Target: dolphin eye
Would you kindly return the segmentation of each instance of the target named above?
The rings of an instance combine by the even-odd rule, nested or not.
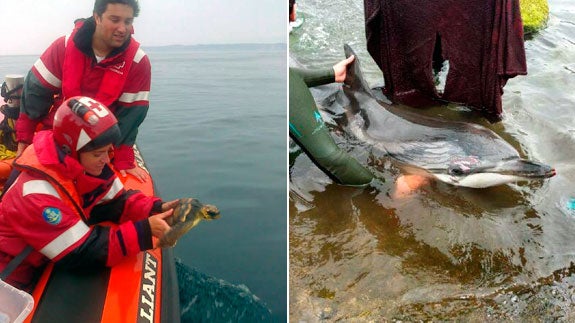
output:
[[[457,176],[461,176],[461,175],[465,174],[465,172],[461,167],[460,165],[450,165],[448,169],[448,173],[451,175]]]

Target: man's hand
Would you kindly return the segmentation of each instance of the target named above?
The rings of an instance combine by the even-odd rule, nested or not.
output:
[[[348,65],[352,63],[355,58],[354,55],[352,55],[346,59],[339,62],[333,66],[333,67],[335,74],[335,81],[339,83],[341,83],[345,81],[346,75],[346,70]]]
[[[133,167],[135,168],[124,170],[120,170],[120,174],[124,177],[126,177],[128,173],[131,174],[142,183],[146,181],[147,174],[146,173],[144,170],[138,167]]]

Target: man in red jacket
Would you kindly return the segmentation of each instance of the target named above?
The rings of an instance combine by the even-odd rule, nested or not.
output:
[[[56,39],[36,62],[26,77],[21,104],[21,111],[16,127],[18,146],[18,156],[30,144],[39,123],[50,129],[55,111],[62,101],[68,98],[81,95],[91,97],[106,105],[118,119],[121,132],[121,137],[115,148],[114,166],[123,174],[130,173],[143,181],[144,177],[139,168],[135,167],[133,147],[137,136],[139,126],[144,120],[148,110],[151,78],[151,67],[149,59],[139,46],[138,42],[132,37],[134,17],[138,17],[139,7],[137,0],[95,0],[93,17],[77,20],[72,34]]]
[[[158,197],[149,197],[138,191],[124,189],[123,184],[113,171],[109,156],[113,144],[121,137],[116,118],[104,105],[88,97],[72,97],[64,102],[56,111],[53,130],[40,131],[35,136],[32,143],[14,162],[15,168],[21,172],[15,181],[6,192],[0,204],[0,272],[29,246],[33,249],[5,280],[16,287],[26,290],[32,289],[38,273],[49,260],[70,268],[79,267],[113,266],[126,257],[154,248],[152,236],[160,238],[171,228],[164,219],[172,214],[179,201],[162,202]],[[103,226],[98,223],[110,220],[118,226]]]

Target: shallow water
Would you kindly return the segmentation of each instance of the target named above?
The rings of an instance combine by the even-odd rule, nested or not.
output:
[[[571,320],[575,317],[573,292],[575,280],[575,216],[564,206],[575,193],[572,183],[575,178],[573,147],[575,143],[575,94],[572,90],[575,80],[575,6],[567,1],[551,0],[548,27],[526,43],[528,75],[512,78],[504,88],[504,121],[493,125],[455,106],[431,108],[421,113],[479,123],[494,130],[518,149],[523,156],[552,165],[557,171],[557,176],[543,182],[519,183],[483,189],[465,189],[434,182],[404,199],[393,198],[395,181],[401,172],[391,161],[370,168],[383,179],[364,189],[339,186],[318,170],[296,146],[290,146],[289,236],[290,250],[290,321],[353,320],[487,320],[516,319]],[[350,43],[361,59],[370,85],[374,87],[383,85],[382,75],[366,51],[363,21],[363,1],[344,1],[306,0],[297,2],[305,23],[290,34],[290,57],[309,68],[328,67],[343,58],[343,43]],[[360,160],[366,161],[365,150],[333,131],[335,141]],[[336,130],[335,124],[328,113],[322,113],[325,120]]]

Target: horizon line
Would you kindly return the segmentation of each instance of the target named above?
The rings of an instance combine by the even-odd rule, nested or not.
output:
[[[158,45],[141,45],[142,48],[151,48],[174,47],[184,47],[205,46],[237,46],[244,45],[242,46],[251,45],[286,45],[287,47],[287,42],[271,42],[267,43],[247,42],[242,43],[211,43],[189,44],[180,44]],[[7,54],[0,53],[0,56],[30,56],[35,55],[39,56],[43,53],[16,53],[12,54],[6,53]]]

